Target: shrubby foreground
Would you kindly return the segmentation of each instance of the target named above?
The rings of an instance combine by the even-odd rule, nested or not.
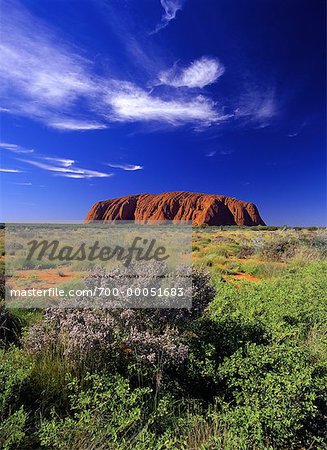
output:
[[[288,258],[289,263],[281,271],[258,282],[227,282],[212,266],[210,274],[202,269],[193,269],[193,310],[49,310],[42,314],[36,311],[9,311],[1,307],[0,402],[0,446],[5,449],[133,449],[222,449],[322,449],[326,448],[327,314],[326,298],[327,286],[327,264],[323,248],[318,255],[315,245],[310,246],[311,258],[299,259],[299,245],[292,246],[266,241],[252,243],[252,247],[242,244],[242,257],[260,251],[263,258]],[[219,248],[233,251],[229,236],[227,232]]]

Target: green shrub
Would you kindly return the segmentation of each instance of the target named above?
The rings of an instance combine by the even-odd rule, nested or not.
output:
[[[40,432],[41,444],[47,447],[71,450],[85,448],[128,449],[137,444],[138,438],[143,440],[144,436],[139,436],[142,432],[142,422],[144,418],[146,397],[150,394],[149,389],[143,388],[130,389],[129,381],[119,376],[102,375],[98,374],[91,375],[87,374],[84,379],[85,388],[75,379],[68,384],[69,393],[70,414],[65,417],[60,417],[57,412],[53,410],[52,419],[43,422]]]
[[[0,276],[3,277],[5,272],[5,261],[1,259],[0,260]],[[1,291],[1,296],[0,298],[3,298],[4,297],[2,292]]]
[[[188,390],[194,393],[197,397],[201,396],[205,399],[213,400],[214,396],[221,395],[224,390],[218,371],[220,364],[227,358],[234,354],[238,349],[243,348],[249,343],[269,343],[270,336],[264,324],[256,320],[251,320],[241,317],[231,317],[228,315],[223,314],[213,319],[209,317],[202,318],[194,329],[194,335],[190,342],[190,354],[187,369],[185,375],[188,385]]]
[[[18,342],[20,335],[22,326],[21,321],[8,310],[5,306],[4,302],[0,302],[0,348],[6,347],[10,344]]]
[[[322,389],[323,381],[317,367],[310,361],[310,356],[307,351],[292,345],[278,344],[267,346],[251,344],[246,347],[245,351],[240,349],[223,363],[219,370],[221,377],[227,388],[226,402],[223,406],[223,414],[236,435],[246,440],[248,448],[264,448],[267,437],[272,448],[293,448],[298,445],[305,447],[323,441],[323,431],[320,436],[313,436],[313,423],[317,420],[322,420],[322,413],[318,407],[323,399]]]
[[[247,283],[242,289],[229,283],[221,283],[218,288],[219,294],[209,307],[210,317],[215,320],[220,320],[222,316],[233,317],[243,317],[251,320],[263,322],[269,330],[274,333],[277,339],[288,339],[292,342],[301,341],[307,338],[308,331],[313,327],[327,328],[327,306],[325,300],[325,293],[327,289],[327,262],[314,262],[296,271],[291,269],[285,270],[282,276],[267,280],[263,283]]]
[[[323,292],[327,291],[326,264],[319,261],[297,271],[289,270],[282,277],[261,283],[240,287],[221,282],[218,289],[219,294],[210,306],[208,316],[200,321],[192,343],[188,368],[185,376],[189,383],[187,391],[210,400],[215,395],[220,406],[217,411],[220,433],[213,439],[220,442],[217,448],[272,449],[311,448],[324,449],[324,431],[326,427],[327,343],[325,332],[327,325],[327,309]]]
[[[228,259],[227,259],[223,256],[216,256],[214,259],[214,263],[220,265],[224,265],[228,263]]]
[[[32,363],[28,355],[20,350],[14,348],[9,351],[0,350],[0,442],[0,448],[6,449],[17,449],[24,438],[26,430],[25,428],[27,417],[27,413],[22,403],[22,398],[21,394],[24,389],[32,369]]]
[[[191,309],[58,310],[49,310],[43,313],[32,311],[3,311],[6,320],[4,344],[0,354],[0,447],[8,450],[40,448],[83,450],[274,450],[325,449],[327,444],[324,434],[326,429],[327,317],[326,293],[327,289],[327,262],[323,260],[326,241],[323,232],[297,234],[292,230],[273,234],[255,233],[256,239],[239,237],[239,231],[233,233],[238,242],[211,242],[205,251],[199,251],[196,263],[213,261],[214,286],[207,271],[193,269],[193,305]],[[288,264],[227,260],[225,255],[253,246],[258,251],[263,248]],[[243,271],[264,278],[260,283],[222,283],[222,270],[233,273]],[[294,243],[294,248],[280,247],[274,245],[281,242]],[[13,339],[10,334],[15,328],[16,321],[20,328]],[[19,341],[21,328],[25,329],[23,342]],[[24,348],[20,349],[7,345],[13,343]],[[200,232],[205,240],[209,232]],[[255,235],[246,229],[245,236]]]
[[[27,414],[22,406],[20,408],[12,413],[0,423],[0,447],[4,450],[17,449],[19,444],[21,444],[26,436],[26,431]]]

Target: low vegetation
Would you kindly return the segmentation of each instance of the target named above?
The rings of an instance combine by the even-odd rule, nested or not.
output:
[[[326,433],[327,367],[327,257],[326,235],[324,230],[288,230],[257,226],[255,230],[202,227],[194,230],[193,306],[191,310],[48,310],[44,312],[33,310],[7,310],[2,303],[0,312],[0,449],[120,450],[224,450],[325,449],[327,445]]]

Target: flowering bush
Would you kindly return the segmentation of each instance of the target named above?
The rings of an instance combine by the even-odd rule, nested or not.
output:
[[[33,326],[23,340],[25,347],[30,351],[36,353],[54,353],[61,352],[64,357],[71,358],[77,360],[84,360],[90,357],[95,359],[107,351],[114,345],[115,323],[114,319],[104,311],[66,309],[47,309],[43,320]]]
[[[97,309],[48,309],[45,314],[44,319],[30,328],[23,340],[25,348],[34,353],[39,354],[43,353],[60,354],[65,358],[78,362],[90,361],[101,364],[103,358],[108,358],[119,353],[145,363],[158,363],[170,366],[182,363],[187,357],[188,348],[184,338],[185,326],[182,332],[180,325],[198,318],[215,296],[215,290],[208,274],[198,269],[194,269],[192,274],[193,296],[193,304],[191,309]]]
[[[192,268],[192,304],[191,308],[161,308],[133,309],[123,310],[120,314],[120,320],[125,321],[122,325],[126,328],[133,326],[138,328],[149,329],[147,328],[165,329],[167,325],[174,326],[178,328],[182,327],[187,329],[187,322],[191,322],[200,317],[208,306],[214,299],[216,294],[216,290],[209,272],[198,268]]]
[[[132,328],[126,340],[126,343],[129,348],[134,351],[137,357],[141,360],[152,364],[159,363],[167,366],[183,364],[188,354],[188,347],[182,343],[180,335],[176,329],[167,327],[163,333],[156,335],[148,331],[140,331],[135,328]]]

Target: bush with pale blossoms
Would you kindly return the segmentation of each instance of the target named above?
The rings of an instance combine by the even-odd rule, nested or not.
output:
[[[33,326],[23,340],[26,348],[33,353],[48,353],[55,354],[60,352],[64,357],[79,360],[84,360],[90,357],[95,359],[107,352],[115,345],[115,320],[105,311],[67,309],[48,309],[45,313],[44,319]]]
[[[159,364],[169,366],[182,364],[186,360],[188,353],[188,347],[181,342],[181,337],[177,329],[167,327],[163,333],[156,335],[148,331],[141,331],[135,328],[131,329],[126,342],[127,346],[131,349],[140,360],[148,363]]]
[[[159,363],[170,367],[180,365],[187,359],[188,349],[185,334],[189,324],[200,316],[215,296],[215,290],[208,274],[196,269],[192,271],[193,302],[192,309],[173,309],[169,308],[147,309],[116,308],[108,309],[66,309],[60,308],[47,310],[43,320],[32,327],[24,338],[24,345],[29,351],[39,354],[45,353],[58,354],[72,361],[83,362],[90,360],[101,366],[104,358],[121,356],[121,362],[135,360],[142,363],[151,364]]]

